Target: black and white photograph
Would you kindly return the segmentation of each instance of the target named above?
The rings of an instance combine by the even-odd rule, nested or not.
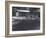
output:
[[[14,7],[13,5],[12,10],[12,31],[18,31],[31,30],[40,30],[40,8],[28,7]]]

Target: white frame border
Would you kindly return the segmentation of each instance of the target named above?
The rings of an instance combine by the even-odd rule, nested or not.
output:
[[[9,9],[10,7],[10,12],[9,10],[10,16],[10,22],[9,29],[10,27],[9,32],[9,34],[22,34],[33,33],[43,33],[43,6],[41,5],[42,6],[38,5],[28,5],[16,4],[10,4]],[[23,31],[12,31],[12,6],[15,6],[20,7],[18,6],[23,7],[33,7],[40,8],[40,17],[41,15],[40,20],[40,30],[35,30]]]

